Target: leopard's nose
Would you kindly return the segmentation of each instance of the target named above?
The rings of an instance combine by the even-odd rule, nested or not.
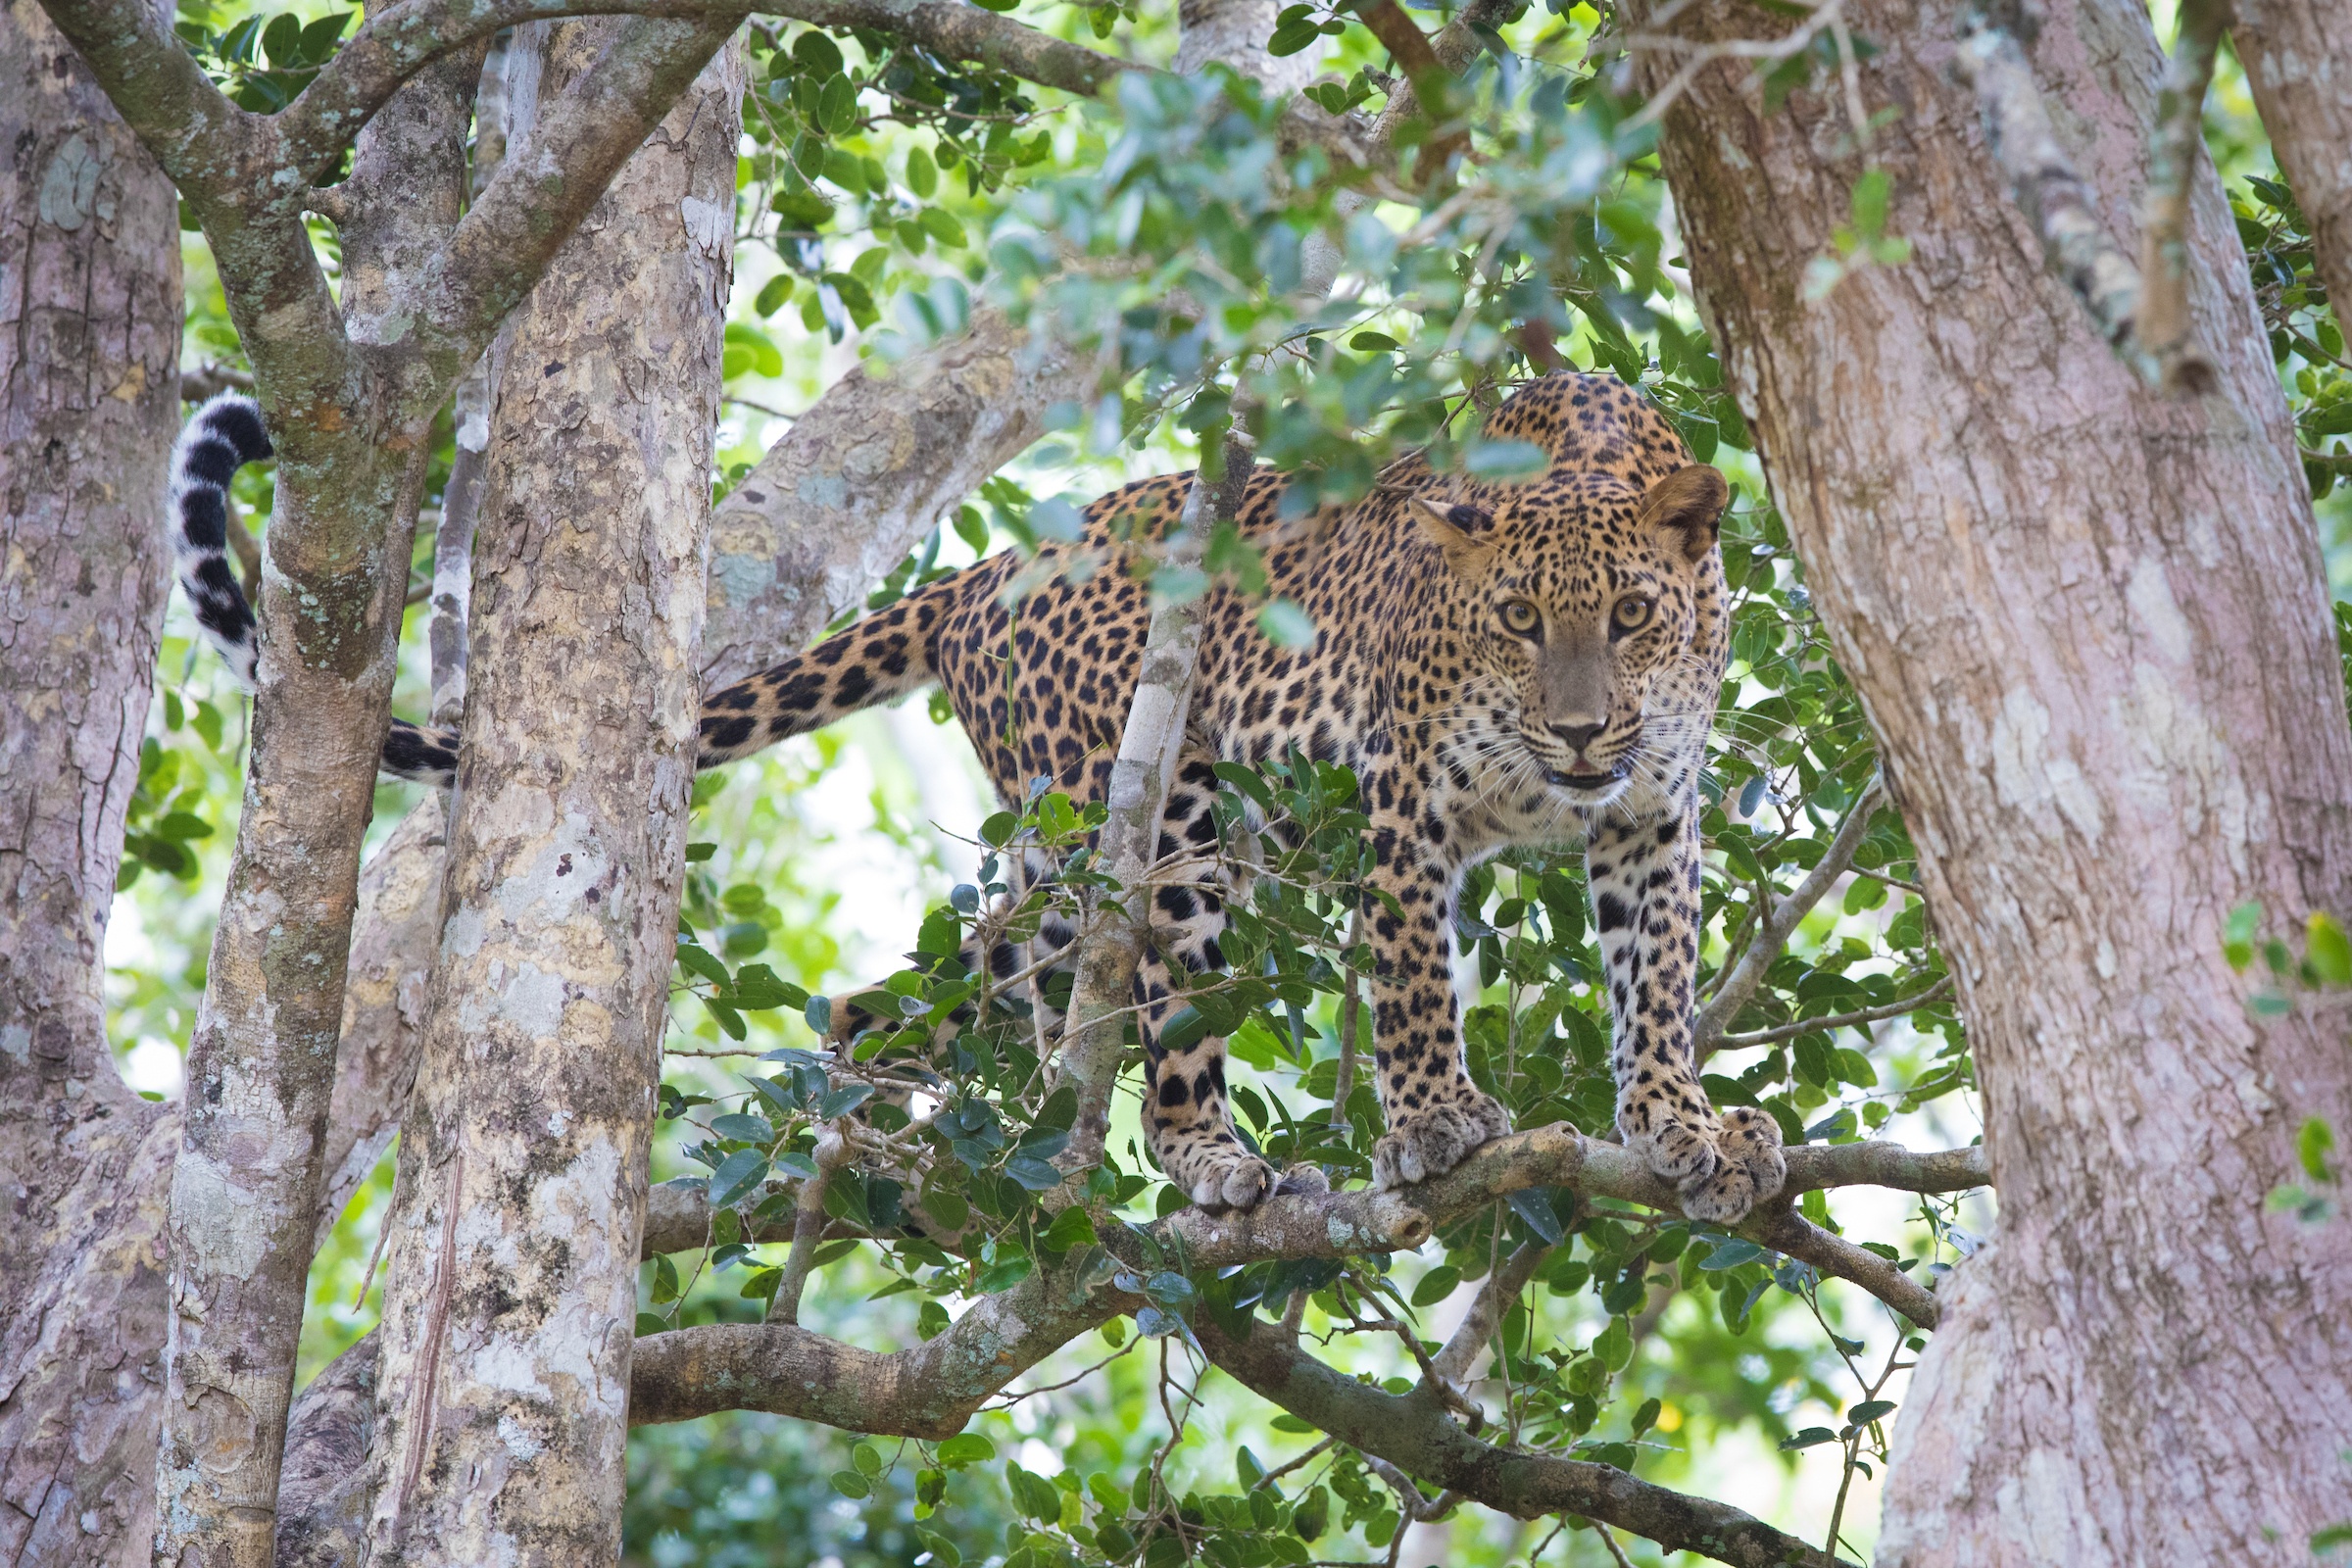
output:
[[[1546,727],[1570,748],[1572,752],[1580,753],[1606,728],[1605,720],[1600,722],[1550,723]]]

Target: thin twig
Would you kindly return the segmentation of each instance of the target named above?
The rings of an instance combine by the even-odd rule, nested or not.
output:
[[[1943,998],[1951,992],[1954,979],[1947,973],[1927,989],[1891,1004],[1838,1014],[1798,1020],[1759,1031],[1719,1036],[1713,1049],[1732,1050],[1770,1044],[1801,1035],[1861,1025],[1905,1016]]]
[[[1777,959],[1790,935],[1850,865],[1883,796],[1883,780],[1874,774],[1813,869],[1790,894],[1777,903],[1709,1003],[1694,1017],[1692,1035],[1693,1062],[1704,1063],[1720,1046],[1727,1027],[1754,996],[1772,962]]]

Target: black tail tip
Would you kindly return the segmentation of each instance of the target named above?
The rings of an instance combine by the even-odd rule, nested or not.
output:
[[[268,435],[259,406],[252,398],[238,392],[223,392],[213,397],[199,410],[190,422],[193,427],[226,441],[236,450],[240,463],[261,461],[274,456],[274,449]]]

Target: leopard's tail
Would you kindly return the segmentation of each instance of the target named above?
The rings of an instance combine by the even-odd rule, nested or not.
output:
[[[965,574],[958,573],[916,591],[795,657],[710,696],[701,720],[700,767],[713,767],[927,685],[935,678],[931,655],[934,629]],[[188,420],[175,447],[171,485],[177,576],[202,630],[248,691],[254,686],[258,646],[255,615],[229,566],[227,546],[228,485],[239,466],[274,455],[258,407],[251,399],[230,392],[211,399]],[[383,773],[443,788],[455,783],[459,738],[454,730],[429,728],[394,718],[379,760]]]
[[[891,701],[929,684],[936,677],[931,656],[933,630],[948,608],[961,573],[922,588],[796,656],[711,695],[705,702],[700,724],[699,767],[707,769],[739,760],[786,738],[817,729],[855,711]],[[395,718],[383,752],[383,772],[446,788],[454,781],[459,738],[454,730],[428,729]]]
[[[182,428],[173,453],[170,496],[174,521],[173,544],[176,575],[202,632],[226,661],[235,679],[248,690],[253,688],[258,652],[255,615],[232,572],[228,559],[228,486],[238,466],[274,455],[256,403],[231,392],[208,400]]]
[[[798,655],[708,697],[703,707],[699,767],[708,768],[731,762],[785,738],[818,729],[857,710],[886,703],[930,684],[937,677],[932,655],[938,626],[959,592],[972,586],[966,577],[986,564],[922,587]]]

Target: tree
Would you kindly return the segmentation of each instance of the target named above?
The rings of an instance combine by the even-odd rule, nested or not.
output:
[[[12,5],[0,17],[9,172],[0,187],[0,235],[10,259],[0,290],[0,418],[5,418],[7,610],[0,621],[0,753],[8,777],[0,885],[0,1166],[10,1171],[10,1218],[0,1242],[0,1547],[11,1561],[63,1559],[81,1537],[142,1532],[151,1515],[154,1408],[120,1392],[143,1381],[160,1349],[162,1181],[177,1143],[175,1113],[131,1095],[109,1061],[100,958],[126,818],[132,813],[168,577],[153,530],[173,427],[181,292],[172,187],[37,8]]]
[[[738,196],[723,177],[740,10],[664,0],[658,17],[544,27],[574,7],[410,1],[350,19],[190,18],[185,50],[141,7],[52,9],[201,222],[274,437],[261,689],[182,1128],[122,1099],[149,1158],[117,1205],[72,1215],[95,1258],[152,1255],[168,1201],[173,1342],[126,1319],[116,1332],[160,1360],[170,1395],[122,1388],[106,1417],[123,1437],[22,1509],[56,1559],[112,1554],[139,1526],[125,1512],[69,1542],[57,1500],[135,1488],[141,1429],[161,1433],[162,1549],[172,1561],[611,1556],[621,1516],[619,1428],[775,1411],[878,1440],[850,1445],[830,1483],[911,1550],[1024,1562],[1305,1559],[1347,1533],[1377,1551],[1477,1507],[1737,1563],[1823,1554],[1741,1509],[1661,1484],[1679,1476],[1659,1435],[1748,1423],[1836,1459],[1836,1499],[1814,1539],[1853,1549],[1910,1355],[1931,1344],[1907,1434],[1943,1433],[1955,1405],[2029,1420],[1983,1348],[2022,1291],[2074,1291],[2110,1342],[2226,1331],[2103,1295],[2037,1237],[2109,1254],[2145,1232],[2082,1197],[2094,1181],[2210,1182],[2207,1230],[2321,1285],[2341,1226],[2261,1215],[2289,1126],[2350,1123],[2321,1014],[2249,1022],[2222,918],[2251,896],[2294,913],[2344,906],[2336,858],[2343,699],[2282,416],[2235,270],[2253,256],[2273,361],[2291,371],[2312,489],[2339,459],[2323,444],[2352,407],[2321,277],[2333,266],[2323,139],[2255,66],[2295,181],[2315,182],[2307,222],[2282,181],[2257,180],[2238,211],[2238,250],[2193,135],[2129,292],[2084,290],[2122,361],[2036,275],[2045,245],[2080,277],[2122,277],[2132,168],[2028,168],[2017,228],[1976,108],[1907,15],[1546,18],[1475,4],[1427,35],[1396,6],[1191,8],[1170,51],[1165,20],[1105,5],[1073,16],[1109,49],[938,3],[811,0],[753,21]],[[1141,944],[1114,894],[1155,874],[1149,832],[1189,677],[1190,606],[1207,589],[1264,599],[1249,549],[1219,524],[1234,474],[1263,463],[1301,520],[1377,483],[1395,453],[1491,477],[1525,472],[1528,453],[1480,434],[1513,382],[1561,363],[1610,368],[1656,394],[1742,500],[1726,525],[1741,680],[1718,714],[1707,1002],[1698,1021],[1717,1098],[1765,1105],[1792,1145],[1789,1198],[1730,1231],[1698,1226],[1611,1143],[1606,1072],[1575,861],[1515,855],[1465,889],[1459,938],[1484,993],[1469,1016],[1473,1067],[1519,1125],[1450,1176],[1396,1194],[1345,1189],[1367,1166],[1350,779],[1303,759],[1222,777],[1225,810],[1296,826],[1230,976],[1190,999],[1263,1079],[1241,1107],[1269,1154],[1321,1164],[1345,1190],[1204,1216],[1163,1190],[1127,1144],[1118,1009]],[[706,683],[765,662],[944,567],[943,534],[1020,549],[1070,524],[1036,475],[1144,451],[1199,464],[1198,529],[1162,560],[1152,672],[1129,726],[1114,815],[1048,790],[980,825],[982,872],[934,904],[910,962],[850,985],[789,952],[792,901],[713,787],[684,793],[681,723]],[[1829,474],[1960,490],[1941,411],[1966,403],[1889,356],[1888,392],[1814,418],[1896,318],[1922,338],[2003,311],[2043,322],[2108,422],[2063,418],[2056,370],[2023,357],[1985,427],[2007,488],[1968,492],[1976,538],[2012,540],[2028,576],[2094,595],[2057,531],[2019,529],[1999,497],[2137,474],[2118,527],[2155,566],[2117,581],[2108,620],[2179,628],[2168,712],[2211,711],[2228,760],[2185,776],[2265,796],[2285,844],[2275,867],[2124,782],[2078,780],[2132,851],[2086,861],[2089,830],[1991,837],[2018,697],[2082,717],[2152,699],[2087,641],[2039,643]],[[2107,1079],[2052,1042],[2172,1038],[2124,1019],[2148,995],[2253,1063],[2294,1065],[2298,1103],[2248,1118],[2228,1155],[2098,1161],[2025,1145],[2027,1113],[2088,1125]],[[358,874],[420,501],[437,495],[443,630],[471,641],[459,798],[425,801]],[[2023,49],[1989,24],[1968,35],[1982,109],[2004,131],[2034,127],[2042,90],[2107,147],[2192,124],[2218,23],[2191,7],[2172,107],[2066,75],[2076,39],[2154,79],[2158,56],[2130,9],[2087,10]],[[382,1324],[319,1373],[288,1413],[313,1253],[401,1126]],[[855,331],[868,353],[765,453],[724,454],[710,521],[710,626],[697,630],[690,584],[720,381],[771,379]],[[1066,1043],[1041,1035],[1022,989],[959,974],[952,957],[1053,907],[1085,932]],[[193,753],[173,688],[129,804],[134,870],[192,873],[220,801],[162,775]],[[1123,1418],[1087,1425],[1051,1478],[1000,1449],[1000,1402],[1102,1399]],[[1969,1086],[1985,1049],[1992,1147],[1921,1153],[1865,1133]],[[33,1455],[82,1394],[11,1348],[0,1428]],[[1927,1552],[1939,1463],[2013,1453],[1911,1435],[1889,1544]],[[2281,1472],[2317,1488],[2165,1543],[2177,1556],[2269,1523],[2324,1543],[2315,1439]],[[1939,1196],[2007,1181],[2003,1244],[1931,1289],[1970,1243]],[[1933,635],[1977,707],[1901,702],[1912,639]],[[2020,885],[2096,888],[2075,944],[2030,928]],[[2245,1366],[2230,1392],[2279,1368],[2293,1309],[2229,1320]],[[726,242],[739,228],[777,269],[719,336]],[[609,871],[613,899],[518,906],[532,864]],[[1202,1421],[1252,1409],[1237,1491],[1184,1440]],[[2111,867],[2162,867],[2205,913],[2185,924],[2146,906]],[[1923,1195],[1906,1230],[1831,1205],[1845,1186]],[[1649,147],[1661,120],[1675,220],[1709,324],[1690,314]],[[2190,531],[2200,493],[2242,501],[2218,570]],[[2094,1385],[2111,1402],[2197,1386],[2143,1359]],[[2249,1476],[2260,1431],[2214,1433],[2198,1476]],[[505,123],[482,93],[482,51],[514,23]],[[1950,1550],[1980,1555],[2009,1515],[1941,1515]],[[1091,872],[1038,888],[1014,868],[1088,844]],[[2179,1469],[2075,1479],[2100,1506]],[[2132,389],[2142,370],[2219,389],[2192,404]],[[2305,977],[2339,980],[2324,917],[2309,925]],[[2318,1134],[2300,1153],[2321,1212],[2331,1168]],[[567,1025],[513,975],[561,975]],[[1310,635],[1294,606],[1262,604],[1275,637]],[[1000,472],[1051,426],[1061,457]],[[2298,641],[2245,608],[2299,604]],[[106,877],[67,887],[86,929]]]
[[[2004,1208],[1993,1250],[1962,1270],[1899,1428],[1884,1552],[1894,1563],[2259,1557],[2272,1540],[2305,1541],[2331,1522],[2349,1426],[2342,1236],[2241,1200],[2290,1176],[2299,1125],[2352,1114],[2339,1023],[2317,1015],[2253,1016],[2219,938],[2233,908],[2342,909],[2352,894],[2343,679],[2297,446],[2223,197],[2200,151],[2189,182],[2189,323],[2219,384],[2201,400],[2171,399],[2141,384],[2039,257],[2006,189],[2017,113],[1980,68],[1987,158],[1968,88],[1947,80],[1952,54],[1993,45],[1912,30],[1892,8],[1848,19],[1887,45],[1860,74],[1861,106],[1899,101],[1906,113],[1867,133],[1825,98],[1759,115],[1724,68],[1700,73],[1667,115],[1664,161],[1690,237],[1692,269],[1840,657],[1871,712],[1955,970],[1986,1097],[1986,1146]],[[2126,232],[2162,65],[2136,7],[2084,5],[2045,19],[2027,56],[2043,93],[2062,103],[2094,215]],[[1857,270],[1816,306],[1796,306],[1775,258],[1833,252],[1851,187],[1874,168],[1891,175],[1884,231],[1911,239],[1904,268]],[[2131,1421],[2085,1428],[2075,1416],[2088,1409],[2135,1411]],[[1855,397],[1872,383],[1915,388],[1901,403]]]

